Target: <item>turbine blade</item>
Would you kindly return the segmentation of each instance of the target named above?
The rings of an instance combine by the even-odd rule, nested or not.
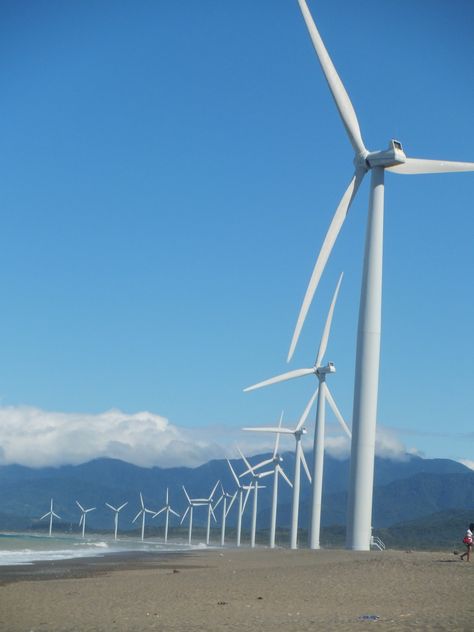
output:
[[[118,512],[122,510],[128,503],[128,501],[127,501],[124,503],[119,507],[118,507],[116,511]]]
[[[134,522],[139,518],[143,511],[144,510],[140,510],[137,514],[132,521],[132,523],[136,523]]]
[[[252,489],[252,485],[249,485],[246,491],[246,493],[242,507],[242,515],[243,515],[249,496],[250,492]]]
[[[184,492],[189,503],[191,503],[191,500],[183,484],[182,488]]]
[[[308,8],[305,0],[298,0],[300,7],[314,47],[331,92],[351,143],[356,154],[364,154],[367,152],[362,139],[361,132],[355,111],[345,88],[337,72],[327,51]]]
[[[319,386],[318,386],[309,401],[297,425],[292,433],[293,434],[301,429],[306,421],[310,411],[312,407],[317,396],[319,390]]]
[[[81,514],[81,516],[79,522],[79,527],[83,526],[82,525],[83,520],[84,518],[84,514]]]
[[[52,515],[58,519],[62,519],[61,517],[54,512],[52,512]]]
[[[413,158],[407,158],[405,163],[386,168],[386,170],[399,174],[406,175],[457,172],[465,172],[474,171],[474,162],[459,162],[421,159]]]
[[[260,479],[268,476],[273,474],[274,472],[274,470],[271,470],[258,474],[258,478]]]
[[[143,497],[141,491],[140,494],[140,500],[142,509],[144,509],[144,502]]]
[[[226,510],[225,516],[226,518],[237,496],[237,492],[238,494],[237,490],[231,498],[230,502],[227,507]]]
[[[96,509],[94,506],[93,508],[89,508],[85,510],[85,514],[86,513],[90,512]]]
[[[154,512],[153,518],[157,517],[159,515],[168,508],[166,506],[164,507],[155,513]]]
[[[232,474],[237,485],[240,489],[241,485],[239,479],[236,474],[229,460],[230,459],[226,459]]]
[[[246,427],[241,429],[244,431],[269,432],[275,433],[288,434],[293,434],[293,430],[285,428],[273,427]]]
[[[338,408],[332,395],[326,384],[326,398],[329,404],[340,424],[344,431],[350,439],[352,435],[351,432]]]
[[[303,450],[301,448],[300,452],[301,458],[301,462],[305,471],[307,477],[309,482],[311,483],[312,482],[312,478],[306,460]]]
[[[219,480],[218,480],[215,485],[209,497],[208,498],[209,501],[211,501],[220,482]]]
[[[217,522],[216,516],[215,515],[211,504],[208,504],[210,513],[212,516],[215,522]]]
[[[330,333],[332,322],[335,306],[338,296],[339,291],[343,276],[343,273],[341,273],[331,302],[322,336],[315,365],[316,367],[320,367],[321,365],[326,351]]]
[[[222,500],[223,500],[224,496],[224,494],[222,494],[219,498],[214,505],[214,509],[216,509],[219,505]]]
[[[307,368],[303,369],[299,369],[288,372],[274,377],[251,386],[243,389],[245,393],[262,387],[300,377],[314,373],[314,368]]]
[[[185,519],[187,514],[188,514],[190,507],[188,506],[185,511],[185,512],[182,517],[180,523],[181,525]]]
[[[275,458],[278,453],[280,436],[280,433],[278,432],[276,436],[275,444],[273,454],[273,459]],[[283,418],[284,411],[282,411],[280,417],[278,428],[280,431],[281,427]]]
[[[293,485],[289,479],[281,466],[277,466],[278,472],[292,489]]]
[[[312,273],[300,311],[291,343],[287,359],[287,363],[291,360],[310,306],[323,272],[336,240],[344,222],[351,204],[363,179],[365,172],[358,170],[353,176],[337,208],[330,225],[322,246]]]
[[[105,505],[110,508],[110,509],[114,511],[118,511],[117,509],[110,504],[106,502]]]
[[[177,517],[179,518],[180,516],[180,514],[170,508],[169,510],[170,512],[171,513]]]
[[[274,462],[274,458],[273,457],[269,459],[267,459],[253,466],[253,469],[256,470],[266,465],[271,464]]]
[[[239,453],[245,464],[252,473],[253,471],[253,469],[249,462],[238,447],[237,448],[237,449]],[[239,476],[241,477],[244,475],[242,474]]]
[[[42,520],[50,515],[51,512],[49,512],[45,514],[39,519]]]
[[[169,505],[169,491],[167,486],[166,491],[166,505]]]
[[[83,510],[84,512],[84,509],[78,501],[76,499],[76,503],[82,512]]]

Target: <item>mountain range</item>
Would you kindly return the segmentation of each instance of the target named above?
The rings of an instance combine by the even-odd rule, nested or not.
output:
[[[111,512],[105,506],[105,501],[116,506],[128,500],[128,504],[121,515],[121,529],[134,529],[131,521],[139,508],[139,492],[142,492],[147,507],[157,510],[164,505],[165,489],[169,487],[171,504],[180,514],[185,510],[186,504],[182,484],[192,496],[207,496],[218,479],[228,491],[235,490],[235,485],[226,460],[213,460],[196,468],[142,468],[119,460],[102,458],[78,465],[69,465],[36,469],[17,465],[0,466],[0,529],[17,530],[38,526],[38,518],[49,510],[49,498],[54,498],[55,511],[62,517],[63,527],[74,528],[80,516],[75,500],[87,507],[98,507],[88,515],[88,526],[93,529],[110,529],[112,522]],[[402,461],[376,458],[375,473],[373,528],[384,530],[390,542],[390,533],[398,533],[398,539],[404,541],[403,534],[416,534],[418,522],[428,524],[432,520],[438,521],[451,519],[456,512],[474,522],[474,472],[458,462],[446,459],[425,459],[408,454]],[[344,527],[349,469],[349,460],[338,460],[327,455],[325,459],[322,525]],[[272,476],[264,479],[267,486],[259,495],[258,529],[263,530],[268,528],[270,513]],[[278,526],[283,529],[290,526],[291,500],[292,490],[281,480],[278,513]],[[306,528],[309,512],[309,483],[302,478],[300,525]],[[283,466],[291,480],[294,466],[294,455],[285,452]],[[194,517],[196,526],[204,525],[206,512],[204,507],[202,511],[196,511]],[[243,463],[234,459],[231,463],[238,474],[244,470]],[[228,523],[231,528],[235,523],[235,507],[229,514]],[[244,519],[244,527],[248,525],[250,518],[249,506]],[[251,462],[255,462],[271,455],[257,455]],[[149,524],[160,525],[161,517]],[[461,533],[465,526],[463,521],[458,528]]]

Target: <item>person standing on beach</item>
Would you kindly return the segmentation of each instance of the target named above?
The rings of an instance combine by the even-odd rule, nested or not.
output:
[[[466,552],[459,557],[463,560],[466,556],[468,563],[470,560],[470,555],[472,547],[473,539],[474,523],[470,523],[462,542],[466,545]]]

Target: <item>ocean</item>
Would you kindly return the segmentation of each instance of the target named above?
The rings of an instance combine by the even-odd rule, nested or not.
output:
[[[67,534],[49,536],[42,534],[20,533],[0,533],[0,566],[33,564],[35,561],[67,559],[83,557],[101,556],[105,554],[132,551],[162,553],[208,548],[202,543],[192,545],[182,542],[168,542],[165,546],[164,542],[150,538],[143,541],[139,539],[128,537],[123,537],[115,541],[112,537],[106,537],[102,534],[98,535],[90,534],[84,538]]]

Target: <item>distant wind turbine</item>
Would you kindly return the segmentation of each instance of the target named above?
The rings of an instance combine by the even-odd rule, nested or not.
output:
[[[76,503],[79,508],[81,512],[81,517],[79,523],[79,527],[83,526],[82,527],[82,536],[84,539],[85,535],[86,517],[88,513],[96,509],[95,507],[90,508],[86,509],[76,500]]]
[[[455,162],[410,158],[406,156],[399,141],[391,140],[387,149],[380,151],[369,151],[365,146],[355,111],[349,97],[326,49],[305,0],[298,0],[301,11],[323,72],[354,151],[354,174],[337,208],[321,248],[300,310],[288,355],[288,362],[293,354],[308,311],[320,279],[353,200],[366,173],[372,171],[359,315],[353,409],[353,430],[351,454],[351,469],[348,504],[347,547],[356,550],[370,550],[376,424],[379,372],[381,325],[384,182],[385,171],[401,174],[420,174],[474,171],[474,162]]]
[[[238,506],[237,522],[236,535],[236,546],[239,547],[241,546],[241,537],[242,517],[243,513],[247,500],[249,494],[251,490],[251,485],[242,485],[240,480],[230,462],[227,458],[227,462],[232,475],[237,486]],[[244,491],[245,493],[245,500],[244,497]]]
[[[259,483],[260,479],[272,474],[273,470],[257,473],[243,454],[238,447],[237,448],[242,459],[248,469],[239,476],[242,477],[245,475],[250,474],[252,479],[251,488],[253,491],[253,504],[251,524],[251,535],[250,546],[255,548],[256,538],[256,525],[257,519],[258,493],[259,489],[264,489],[265,487]],[[245,505],[247,501],[248,495],[247,495],[244,502],[243,511],[245,510]]]
[[[277,511],[278,501],[278,490],[279,476],[281,476],[291,488],[293,485],[285,473],[281,465],[283,459],[279,453],[279,443],[281,430],[281,426],[283,418],[283,411],[280,416],[279,424],[277,428],[277,431],[273,453],[271,459],[266,459],[252,466],[252,468],[244,472],[241,476],[259,469],[268,465],[273,465],[273,488],[271,514],[271,519],[269,543],[270,548],[275,548],[276,526]],[[252,428],[244,428],[244,430],[255,430]],[[258,431],[262,429],[257,429]]]
[[[165,517],[165,530],[164,541],[166,545],[168,538],[169,516],[170,513],[174,515],[179,518],[180,514],[173,510],[169,502],[169,491],[166,487],[166,496],[165,505],[157,512],[153,515],[153,519],[162,513],[162,512],[166,512]]]
[[[194,507],[207,506],[208,510],[207,515],[206,545],[210,543],[210,528],[211,516],[217,522],[212,505],[214,499],[214,495],[219,484],[219,481],[217,481],[208,498],[191,498],[183,485],[182,487],[188,502],[188,506],[181,520],[182,523],[189,511],[190,516],[188,540],[191,545],[192,532],[193,512]]]
[[[132,521],[132,523],[135,523],[137,519],[141,516],[142,517],[141,538],[142,542],[144,540],[145,522],[146,518],[146,514],[154,515],[155,512],[145,507],[143,497],[140,491],[140,504],[141,506],[139,511]]]
[[[221,546],[225,546],[225,542],[226,522],[227,516],[234,502],[238,492],[237,490],[233,495],[225,491],[225,490],[221,482],[221,495],[214,506],[214,511],[222,501],[221,524]]]
[[[249,387],[243,390],[249,391],[280,382],[313,374],[319,380],[319,387],[314,396],[318,395],[316,422],[313,451],[312,499],[311,508],[311,518],[309,540],[310,549],[318,549],[320,545],[320,524],[323,474],[324,454],[325,422],[325,402],[328,401],[344,431],[350,437],[351,433],[340,412],[332,396],[326,383],[326,376],[336,371],[334,364],[330,362],[323,367],[323,360],[327,348],[333,315],[343,275],[341,274],[334,293],[327,317],[314,367],[294,370]],[[292,546],[295,546],[293,533]]]
[[[306,433],[304,425],[317,395],[317,390],[312,396],[295,428],[291,429],[287,428],[282,428],[281,424],[277,427],[261,427],[243,428],[244,431],[269,432],[274,432],[279,434],[284,434],[293,435],[295,439],[295,464],[293,484],[292,509],[290,544],[291,549],[297,549],[298,525],[300,493],[300,473],[302,464],[309,482],[311,483],[311,477],[301,444],[301,436]]]
[[[114,520],[114,539],[117,540],[119,511],[120,512],[128,503],[128,501],[127,501],[117,508],[106,502],[105,505],[109,508],[115,513]]]
[[[49,536],[53,535],[52,534],[52,524],[53,516],[58,519],[62,518],[54,512],[53,507],[53,500],[51,497],[50,506],[50,511],[43,515],[40,519],[41,520],[49,516],[50,520],[49,521]]]

